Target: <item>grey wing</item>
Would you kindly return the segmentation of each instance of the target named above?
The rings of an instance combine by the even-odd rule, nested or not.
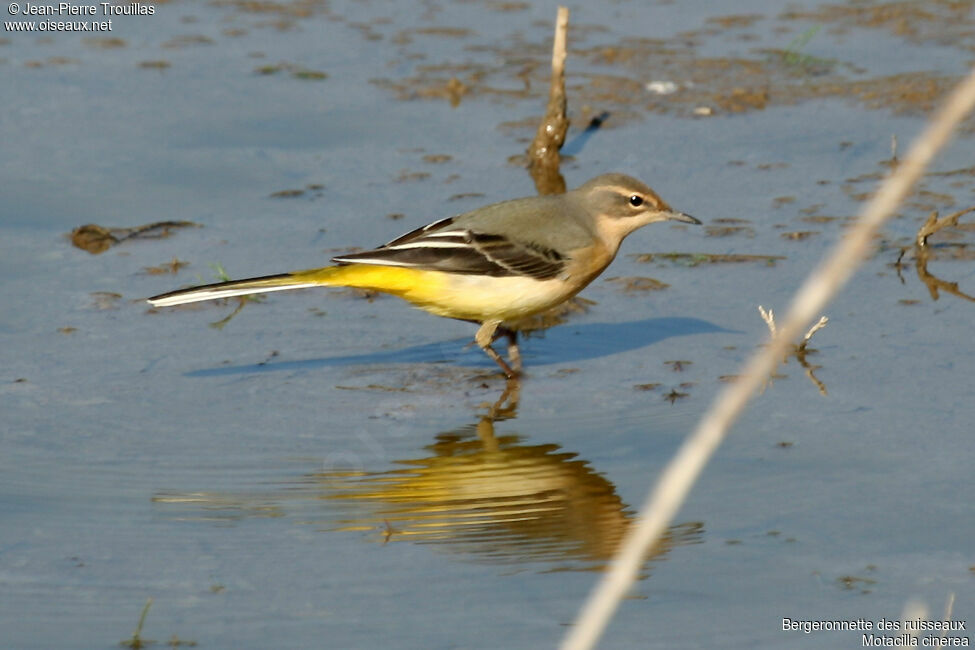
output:
[[[520,242],[498,234],[480,233],[466,228],[451,228],[454,218],[448,218],[410,232],[374,250],[333,257],[333,262],[396,266],[468,274],[478,274],[496,277],[513,276],[525,276],[543,280],[557,277],[564,269],[567,260],[558,251],[529,242]]]

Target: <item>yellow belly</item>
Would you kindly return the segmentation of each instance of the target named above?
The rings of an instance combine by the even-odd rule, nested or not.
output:
[[[554,306],[571,297],[576,292],[567,288],[567,284],[557,279],[537,280],[525,277],[492,277],[376,265],[348,264],[309,271],[293,273],[293,277],[329,286],[344,286],[376,290],[401,297],[419,308],[440,316],[481,322],[491,320],[507,321],[526,317]]]

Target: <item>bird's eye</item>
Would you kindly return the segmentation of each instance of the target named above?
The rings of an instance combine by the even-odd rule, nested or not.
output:
[[[629,204],[634,207],[638,207],[642,206],[644,202],[644,198],[639,195],[634,194],[629,197]]]

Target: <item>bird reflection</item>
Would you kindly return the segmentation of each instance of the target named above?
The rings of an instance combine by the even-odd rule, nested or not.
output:
[[[617,548],[632,518],[612,484],[582,460],[552,444],[529,444],[517,434],[495,435],[494,422],[485,416],[478,423],[438,435],[425,457],[399,461],[396,469],[371,473],[320,472],[307,478],[306,484],[315,486],[321,498],[350,505],[349,512],[335,520],[333,530],[376,530],[384,542],[406,540],[417,543],[443,545],[479,560],[504,563],[551,562],[558,568],[600,568]],[[657,552],[662,552],[677,544],[699,541],[703,525],[695,523],[673,527]]]
[[[534,444],[518,433],[496,433],[494,424],[514,417],[518,396],[518,383],[510,383],[499,401],[479,421],[441,434],[416,457],[395,461],[392,469],[377,471],[329,469],[304,475],[284,487],[278,497],[296,507],[295,498],[308,501],[300,506],[302,520],[326,531],[365,532],[364,539],[384,544],[406,541],[434,546],[472,561],[514,565],[542,563],[542,571],[599,569],[614,554],[633,517],[611,483],[575,454],[563,450],[556,444]],[[675,546],[700,542],[704,524],[693,522],[672,526],[653,554],[658,558]],[[202,504],[209,511],[228,510],[229,500],[211,495],[167,495],[156,496],[158,501]],[[267,496],[256,500],[265,514],[275,499]],[[243,502],[233,509],[238,516],[246,506]]]

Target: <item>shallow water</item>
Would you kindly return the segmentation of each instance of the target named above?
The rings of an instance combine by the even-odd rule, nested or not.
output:
[[[571,187],[607,170],[625,171],[647,181],[672,205],[705,221],[705,228],[656,225],[632,235],[612,267],[581,295],[597,303],[523,344],[527,372],[516,409],[508,402],[486,418],[506,387],[487,358],[466,347],[474,328],[409,309],[395,299],[332,291],[274,294],[226,320],[234,304],[151,311],[142,297],[216,278],[212,263],[237,278],[319,265],[335,252],[378,244],[427,221],[534,191],[527,173],[508,159],[521,154],[542,114],[554,7],[448,2],[394,11],[379,3],[172,3],[155,5],[155,15],[114,19],[110,42],[75,34],[0,34],[4,109],[0,114],[0,306],[0,627],[4,648],[113,647],[130,636],[149,597],[144,639],[195,641],[199,647],[552,647],[564,633],[645,492],[726,379],[768,332],[756,305],[780,310],[890,166],[892,135],[904,151],[943,91],[972,62],[970,3],[797,7],[788,15],[776,3],[750,2],[731,18],[701,4],[592,3],[572,8],[568,73],[572,143],[592,115],[611,113],[603,128],[578,141],[563,170]],[[862,641],[854,632],[783,632],[782,619],[898,619],[907,601],[920,598],[938,618],[954,593],[954,619],[970,620],[975,594],[972,503],[974,217],[933,236],[926,286],[909,247],[931,209],[943,215],[975,205],[970,120],[880,238],[876,252],[830,308],[804,368],[792,357],[737,424],[614,621],[602,647],[854,647]],[[127,228],[171,219],[200,223],[160,239],[132,239],[95,256],[73,247],[65,234],[85,223]],[[674,81],[678,91],[658,96],[646,88],[652,82]],[[649,276],[669,286],[650,292]]]

